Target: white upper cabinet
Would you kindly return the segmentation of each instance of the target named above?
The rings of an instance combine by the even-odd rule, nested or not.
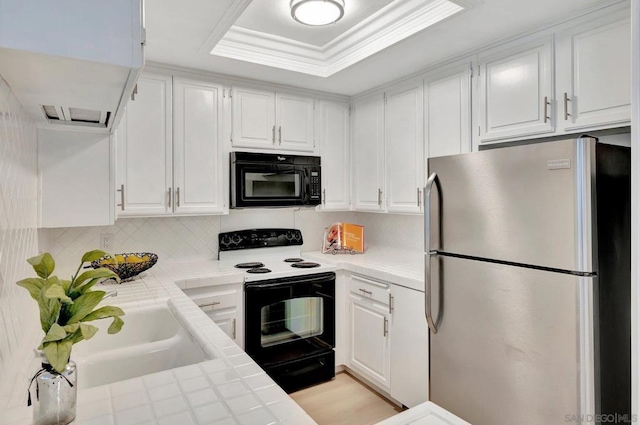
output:
[[[234,86],[232,89],[232,146],[237,147],[260,148],[275,148],[276,142],[275,103],[275,93],[271,92],[244,88]]]
[[[326,210],[349,210],[350,204],[349,177],[350,173],[349,138],[349,104],[332,102],[321,102],[319,106],[320,140],[322,175],[322,200],[321,209]]]
[[[629,15],[627,11],[575,26],[558,34],[556,54],[557,74],[556,85],[559,108],[558,127],[567,132],[575,132],[586,128],[595,129],[626,125],[630,124],[631,84],[631,32]]]
[[[524,43],[520,41],[481,53],[478,58],[479,84],[478,116],[479,120],[479,143],[549,133],[555,131],[552,117],[554,100],[553,85],[553,64],[552,60],[553,36],[544,36]]]
[[[285,150],[309,152],[313,152],[315,147],[314,134],[314,103],[313,99],[278,93],[276,96],[276,120],[278,136],[278,147]]]
[[[127,105],[126,113],[116,133],[118,154],[117,189],[116,199],[118,216],[149,216],[168,215],[172,213],[171,199],[172,195],[172,80],[171,76],[151,74],[144,74],[138,81],[138,92],[135,99]]]
[[[314,131],[314,99],[307,98],[286,94],[234,86],[232,90],[232,147],[237,148],[276,149],[281,150],[305,152],[314,152],[315,148]]]
[[[221,148],[223,112],[223,87],[219,85],[175,77],[174,82],[174,156],[173,167],[175,191],[174,212],[181,214],[197,214],[223,212],[225,205],[225,195],[223,166],[226,162],[222,156]]]
[[[394,87],[385,93],[385,146],[386,208],[388,212],[421,212],[421,193],[423,182],[423,131],[424,127],[423,104],[423,84],[421,80],[412,83]]]
[[[427,158],[459,154],[471,151],[471,63],[467,61],[460,64],[431,72],[424,78],[425,118],[425,152]]]
[[[356,210],[369,211],[379,211],[383,210],[384,161],[383,157],[384,151],[384,98],[382,94],[358,100],[353,104],[352,115],[352,173],[353,203]]]
[[[221,150],[223,111],[223,87],[215,83],[157,74],[144,74],[139,80],[137,98],[128,105],[126,115],[116,133],[118,156],[116,208],[118,216],[150,216],[216,214],[227,212],[227,181],[224,171],[228,166]]]

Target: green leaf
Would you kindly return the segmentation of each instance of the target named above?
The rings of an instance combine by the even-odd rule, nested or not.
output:
[[[85,322],[102,319],[102,318],[122,316],[125,314],[122,309],[112,306],[104,306],[92,312],[83,318],[82,321]]]
[[[48,342],[59,341],[64,339],[67,335],[65,329],[56,323],[54,323],[49,330],[49,331],[45,336],[42,342],[43,344]]]
[[[107,253],[101,250],[91,250],[93,251],[89,251],[84,254],[81,261],[84,263],[87,262],[91,262],[99,259],[107,255]]]
[[[67,295],[69,295],[69,290],[71,286],[71,281],[69,280],[59,280],[59,283],[62,287]]]
[[[86,323],[81,323],[80,325],[80,329],[82,336],[85,340],[88,340],[93,337],[98,330],[98,328],[92,325],[84,324]]]
[[[40,293],[37,301],[39,306],[41,326],[46,335],[53,324],[57,322],[61,308],[61,302],[55,298],[49,298],[45,296],[46,292],[53,283],[52,281],[47,281]]]
[[[100,268],[88,271],[83,273],[77,278],[72,282],[71,289],[76,289],[80,287],[85,282],[90,279],[99,279],[103,278],[105,279],[110,278],[114,278],[118,279],[118,277],[115,273],[110,270],[106,268]]]
[[[69,306],[69,312],[70,316],[67,324],[79,322],[83,319],[98,305],[105,295],[105,291],[92,291],[84,294],[75,299],[73,304]]]
[[[73,343],[70,339],[65,341],[57,342],[48,342],[43,344],[43,351],[49,363],[54,369],[60,373],[63,372],[69,360]]]
[[[72,304],[73,300],[67,296],[63,287],[58,282],[56,277],[53,283],[45,290],[44,296],[51,299],[58,299],[63,302],[68,304]],[[55,277],[53,277],[48,280],[51,280]]]
[[[124,321],[119,317],[114,317],[114,319],[112,323],[109,327],[107,332],[109,333],[107,334],[114,334],[119,332],[124,324]]]
[[[45,280],[41,278],[27,278],[17,282],[17,285],[23,287],[28,290],[32,298],[37,301],[39,297],[41,289],[45,286]]]
[[[71,334],[75,332],[79,329],[80,325],[79,323],[76,323],[72,324],[63,326],[63,329],[69,334]]]
[[[33,268],[36,273],[42,278],[47,279],[53,272],[55,268],[55,262],[52,256],[47,252],[38,256],[32,257],[26,260]]]

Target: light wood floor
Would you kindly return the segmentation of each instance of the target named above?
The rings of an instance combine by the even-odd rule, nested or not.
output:
[[[363,425],[374,424],[398,413],[403,410],[388,401],[347,373],[343,372],[336,375],[334,380],[289,394],[319,425]]]

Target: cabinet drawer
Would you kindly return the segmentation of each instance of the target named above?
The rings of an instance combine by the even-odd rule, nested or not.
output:
[[[199,288],[192,290],[187,289],[185,292],[194,302],[206,312],[208,311],[219,310],[237,307],[239,303],[240,295],[238,288],[220,287],[209,287],[205,288]]]
[[[383,304],[388,305],[390,300],[390,289],[389,284],[376,281],[355,275],[351,275],[349,283],[349,287],[351,292],[367,299],[370,299]]]

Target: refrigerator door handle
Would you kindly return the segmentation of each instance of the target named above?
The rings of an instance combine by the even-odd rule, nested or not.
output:
[[[425,249],[424,254],[425,300],[425,315],[429,328],[433,334],[437,334],[437,327],[432,317],[431,304],[431,257],[438,254],[435,251],[430,251],[431,245],[431,191],[433,186],[437,179],[437,175],[434,171],[429,177],[424,188],[424,222],[425,232],[424,239]]]

